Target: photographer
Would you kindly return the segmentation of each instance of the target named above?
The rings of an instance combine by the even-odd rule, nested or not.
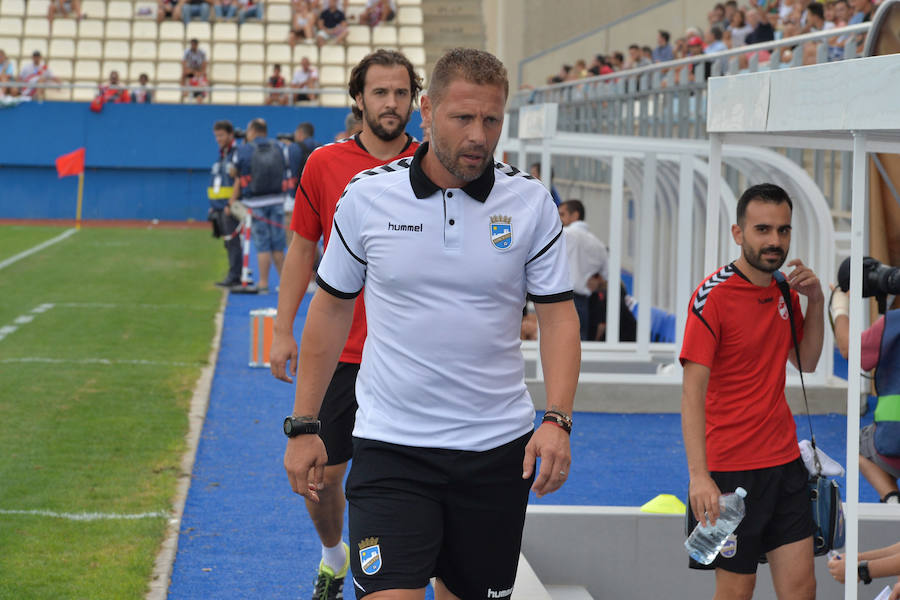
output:
[[[210,205],[208,219],[211,223],[214,237],[223,239],[228,258],[229,267],[227,275],[222,281],[216,282],[218,286],[228,288],[241,284],[242,254],[240,238],[240,222],[225,210],[233,191],[233,178],[229,172],[229,167],[237,148],[233,127],[230,121],[222,120],[214,123],[214,134],[219,150],[218,160],[212,166],[209,186],[207,192]]]
[[[862,428],[860,433],[859,456],[860,472],[878,493],[882,503],[900,503],[897,481],[900,477],[900,309],[888,310],[870,327],[862,333],[861,367],[866,371],[876,369],[874,380],[878,401],[873,423]],[[838,273],[839,287],[834,288],[830,307],[836,344],[843,357],[847,359],[849,344],[849,297],[846,291],[849,287],[849,258],[842,265]],[[863,297],[879,296],[883,307],[885,295],[899,291],[894,287],[900,280],[900,270],[885,267],[873,259],[867,257],[863,264],[864,274]]]

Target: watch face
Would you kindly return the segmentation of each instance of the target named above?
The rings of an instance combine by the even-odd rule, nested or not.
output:
[[[290,435],[292,431],[292,423],[290,418],[286,418],[283,424],[283,428],[285,435]]]

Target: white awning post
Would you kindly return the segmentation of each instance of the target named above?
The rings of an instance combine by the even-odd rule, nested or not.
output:
[[[606,325],[606,343],[618,343],[620,338],[619,318],[621,302],[620,293],[613,293],[612,290],[618,290],[621,283],[621,274],[623,243],[624,211],[624,156],[620,154],[614,154],[612,160],[610,216],[608,270],[607,316]]]
[[[861,340],[863,309],[862,288],[862,258],[864,251],[864,234],[867,222],[868,202],[867,185],[866,136],[860,132],[853,132],[851,235],[851,249],[849,341],[847,401],[847,461],[845,582],[845,600],[857,600],[857,579],[858,547],[859,469],[857,457],[859,450],[859,414],[861,373]]]
[[[638,301],[637,334],[638,354],[649,356],[649,348],[651,332],[651,320],[653,268],[653,248],[655,232],[657,157],[655,153],[647,153],[643,167],[642,191],[639,210],[637,271],[635,275],[636,291]]]
[[[676,353],[673,361],[677,370],[682,369],[679,357],[682,344],[687,317],[687,308],[692,292],[692,272],[693,214],[694,196],[693,189],[694,171],[693,167],[694,157],[688,154],[682,154],[680,158],[678,220],[676,247],[677,258],[676,263],[676,300],[675,304],[676,324]]]
[[[721,188],[722,142],[721,134],[709,133],[709,158],[708,162],[709,168],[707,196],[705,238],[706,242],[704,266],[704,277],[715,271],[719,266],[719,231]]]

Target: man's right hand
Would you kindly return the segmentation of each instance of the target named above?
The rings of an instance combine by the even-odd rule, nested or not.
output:
[[[324,469],[327,462],[327,453],[320,437],[314,434],[302,434],[288,439],[284,460],[284,465],[293,491],[314,502],[319,503],[318,491],[324,488]]]
[[[703,526],[707,526],[707,517],[709,518],[710,524],[714,525],[719,516],[719,499],[721,493],[718,487],[712,478],[708,474],[690,478],[689,487],[689,496],[691,509],[697,522]]]
[[[271,371],[274,377],[282,381],[289,383],[293,383],[292,377],[296,377],[298,348],[292,334],[284,333],[280,333],[275,331],[270,354]]]

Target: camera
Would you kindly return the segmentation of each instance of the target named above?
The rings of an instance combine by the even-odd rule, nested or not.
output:
[[[241,140],[246,138],[246,131],[242,129],[238,128],[234,128],[234,138],[238,140]]]
[[[863,297],[895,295],[900,294],[900,268],[884,265],[872,257],[863,257]],[[850,258],[848,257],[841,264],[838,271],[838,285],[845,292],[849,291],[850,271]]]
[[[294,139],[293,133],[279,133],[275,136],[277,140],[287,143],[293,143]]]

